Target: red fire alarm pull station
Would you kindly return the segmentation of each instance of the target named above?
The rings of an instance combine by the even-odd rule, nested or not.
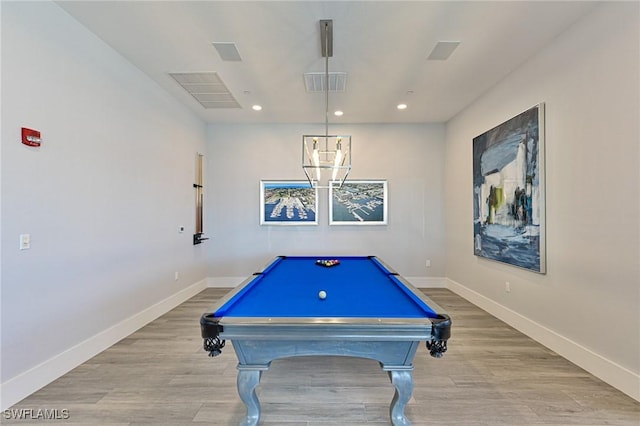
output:
[[[22,128],[22,143],[29,146],[36,147],[40,147],[41,143],[41,135],[39,131],[31,129],[26,128]]]

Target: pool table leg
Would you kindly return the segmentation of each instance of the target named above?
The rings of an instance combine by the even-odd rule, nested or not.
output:
[[[413,367],[402,366],[404,367],[398,368],[382,367],[388,371],[391,381],[395,388],[395,393],[390,406],[390,413],[391,421],[394,426],[410,426],[411,422],[405,417],[404,410],[412,395],[413,389],[413,378],[412,373]]]
[[[240,426],[257,426],[260,416],[260,403],[256,394],[255,389],[259,383],[263,371],[268,369],[269,365],[264,366],[262,365],[238,365],[237,387],[239,395],[247,407],[247,414],[245,418],[240,424]]]

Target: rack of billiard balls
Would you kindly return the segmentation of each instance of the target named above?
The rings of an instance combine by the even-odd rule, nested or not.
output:
[[[315,261],[316,265],[327,267],[330,267],[335,266],[340,264],[340,261],[336,259],[326,260],[319,260],[321,259]]]

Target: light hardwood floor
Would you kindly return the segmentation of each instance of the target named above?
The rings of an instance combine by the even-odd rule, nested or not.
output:
[[[425,293],[449,313],[453,321],[449,350],[442,360],[431,358],[423,346],[415,358],[415,390],[405,412],[414,426],[435,425],[640,425],[640,404],[449,291],[444,289],[425,289]],[[44,423],[125,426],[148,425],[165,426],[198,425],[237,425],[244,415],[244,407],[236,391],[236,356],[229,343],[218,358],[210,358],[202,349],[199,326],[200,315],[211,308],[216,300],[226,293],[227,289],[207,289],[201,293],[19,403],[11,408],[69,410],[67,420],[33,421],[0,419],[1,424],[40,425]],[[262,425],[303,426],[368,426],[389,424],[388,408],[395,389],[375,361],[337,357],[302,357],[275,361],[264,375],[258,392],[262,405]]]

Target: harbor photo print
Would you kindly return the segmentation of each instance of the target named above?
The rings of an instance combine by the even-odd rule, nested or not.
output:
[[[331,186],[329,190],[329,210],[330,225],[387,225],[387,180],[368,180],[350,181],[348,180],[339,188]]]
[[[317,189],[311,187],[310,183],[306,180],[302,181],[261,181],[260,188],[260,225],[318,225],[317,212],[318,206]]]

